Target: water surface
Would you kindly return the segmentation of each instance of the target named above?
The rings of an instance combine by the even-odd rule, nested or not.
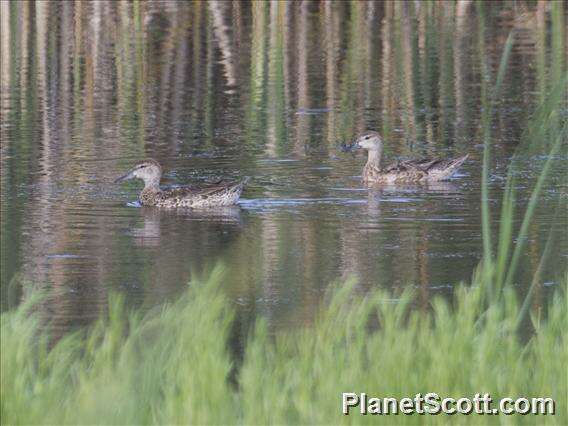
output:
[[[265,317],[275,329],[310,324],[329,284],[355,275],[360,291],[373,287],[392,289],[394,296],[410,285],[416,289],[418,305],[426,306],[433,296],[449,294],[456,283],[469,280],[481,257],[480,182],[483,144],[481,114],[488,105],[482,89],[490,91],[506,39],[512,28],[517,32],[503,91],[492,121],[491,203],[494,234],[507,169],[531,115],[567,59],[550,54],[554,39],[548,3],[471,3],[259,2],[67,2],[2,2],[1,161],[2,309],[13,306],[26,298],[25,282],[51,290],[45,317],[63,331],[88,322],[106,310],[109,292],[122,292],[130,305],[149,307],[175,298],[192,278],[203,276],[220,262],[227,270],[224,288],[244,318]],[[116,185],[111,181],[145,156],[162,162],[165,186],[225,178],[253,177],[238,207],[208,212],[164,211],[136,206],[139,183]],[[468,152],[471,158],[453,180],[439,185],[365,189],[359,180],[364,157],[339,152],[339,144],[368,128],[382,132],[388,159],[428,155],[453,156]],[[536,270],[566,174],[558,167],[540,202],[516,284],[521,292]],[[518,204],[516,227],[544,158],[538,142],[520,153],[517,170]],[[566,263],[567,241],[565,229],[560,229],[534,303],[542,303]]]

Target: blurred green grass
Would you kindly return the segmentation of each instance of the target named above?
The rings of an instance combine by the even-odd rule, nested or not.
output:
[[[2,351],[1,356],[1,424],[325,424],[377,422],[376,416],[341,415],[341,392],[361,392],[380,397],[412,397],[417,393],[435,392],[444,397],[472,397],[476,393],[490,393],[492,397],[553,397],[556,401],[556,416],[445,416],[391,416],[381,419],[390,424],[445,423],[451,420],[466,424],[566,424],[568,345],[565,330],[568,314],[565,292],[568,276],[552,298],[545,318],[531,318],[534,331],[529,339],[522,340],[516,329],[520,307],[515,291],[509,286],[488,306],[484,287],[478,283],[457,288],[453,301],[435,299],[431,311],[413,310],[411,291],[405,292],[394,304],[390,294],[377,290],[362,296],[353,281],[334,286],[331,299],[312,327],[271,335],[264,320],[259,320],[248,340],[243,363],[238,372],[236,385],[229,380],[233,365],[227,343],[233,312],[222,291],[223,271],[218,266],[207,280],[191,282],[185,295],[174,303],[145,315],[127,310],[121,296],[112,296],[108,315],[93,327],[64,337],[50,348],[48,334],[39,331],[40,321],[33,308],[41,299],[36,296],[13,311],[1,314]]]

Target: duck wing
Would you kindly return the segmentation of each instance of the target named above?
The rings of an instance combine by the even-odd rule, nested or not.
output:
[[[436,170],[444,170],[452,164],[454,160],[445,160],[437,158],[430,158],[426,157],[424,158],[410,160],[398,161],[387,166],[384,170],[386,172],[396,172],[417,171],[425,173],[429,173]]]
[[[405,161],[397,163],[398,170],[409,172],[413,171],[427,175],[429,180],[434,181],[444,180],[452,176],[456,171],[467,159],[469,155],[467,154],[456,158],[447,159],[431,158],[421,158],[423,159]]]
[[[162,190],[162,198],[193,198],[195,197],[206,198],[235,189],[244,183],[240,182],[226,181],[222,180],[214,183],[210,183],[198,186],[196,185],[187,185],[189,186],[178,187]]]
[[[416,160],[411,160],[397,161],[386,166],[382,171],[385,173],[418,172],[426,172],[437,160],[432,159],[428,158],[423,158]]]

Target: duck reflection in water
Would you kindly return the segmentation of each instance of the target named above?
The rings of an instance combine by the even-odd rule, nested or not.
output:
[[[212,227],[218,227],[220,232],[226,231],[226,227],[233,229],[242,227],[241,212],[240,206],[231,206],[197,210],[181,208],[165,210],[142,206],[140,209],[143,220],[142,226],[131,229],[129,233],[134,239],[134,244],[139,247],[158,247],[162,245],[162,236],[166,237],[170,242],[173,239],[184,241],[184,243],[191,244],[191,239],[196,233],[195,226],[205,225],[209,229]],[[183,235],[174,236],[179,233],[173,231],[184,229]]]
[[[460,188],[452,182],[444,181],[442,182],[429,182],[418,185],[372,185],[369,187],[367,201],[367,210],[370,215],[377,216],[381,215],[380,206],[381,202],[386,201],[393,197],[400,198],[408,198],[409,200],[417,195],[423,196],[426,193],[437,195],[448,196],[454,194],[460,194]]]

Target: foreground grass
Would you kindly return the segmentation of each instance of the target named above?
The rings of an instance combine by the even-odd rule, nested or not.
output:
[[[222,273],[218,268],[206,282],[191,282],[185,297],[155,313],[128,313],[118,296],[112,299],[108,316],[86,332],[65,337],[48,350],[48,336],[38,329],[40,322],[34,311],[37,299],[1,315],[1,416],[3,424],[204,424],[364,423],[382,420],[388,423],[444,423],[457,420],[461,423],[566,424],[568,344],[564,330],[568,319],[566,299],[562,290],[557,290],[548,309],[547,319],[533,320],[535,331],[529,340],[521,340],[516,330],[520,308],[514,292],[509,288],[487,308],[482,286],[459,287],[452,304],[441,299],[433,302],[431,312],[413,311],[410,292],[395,303],[381,291],[359,296],[351,282],[338,287],[313,327],[272,336],[268,334],[265,323],[261,319],[251,335],[236,385],[229,380],[232,364],[227,342],[233,316],[230,304],[221,294]],[[429,392],[457,398],[487,392],[493,397],[553,397],[557,403],[555,416],[463,416],[391,416],[387,418],[341,414],[341,392],[361,392],[380,397],[400,397]]]

